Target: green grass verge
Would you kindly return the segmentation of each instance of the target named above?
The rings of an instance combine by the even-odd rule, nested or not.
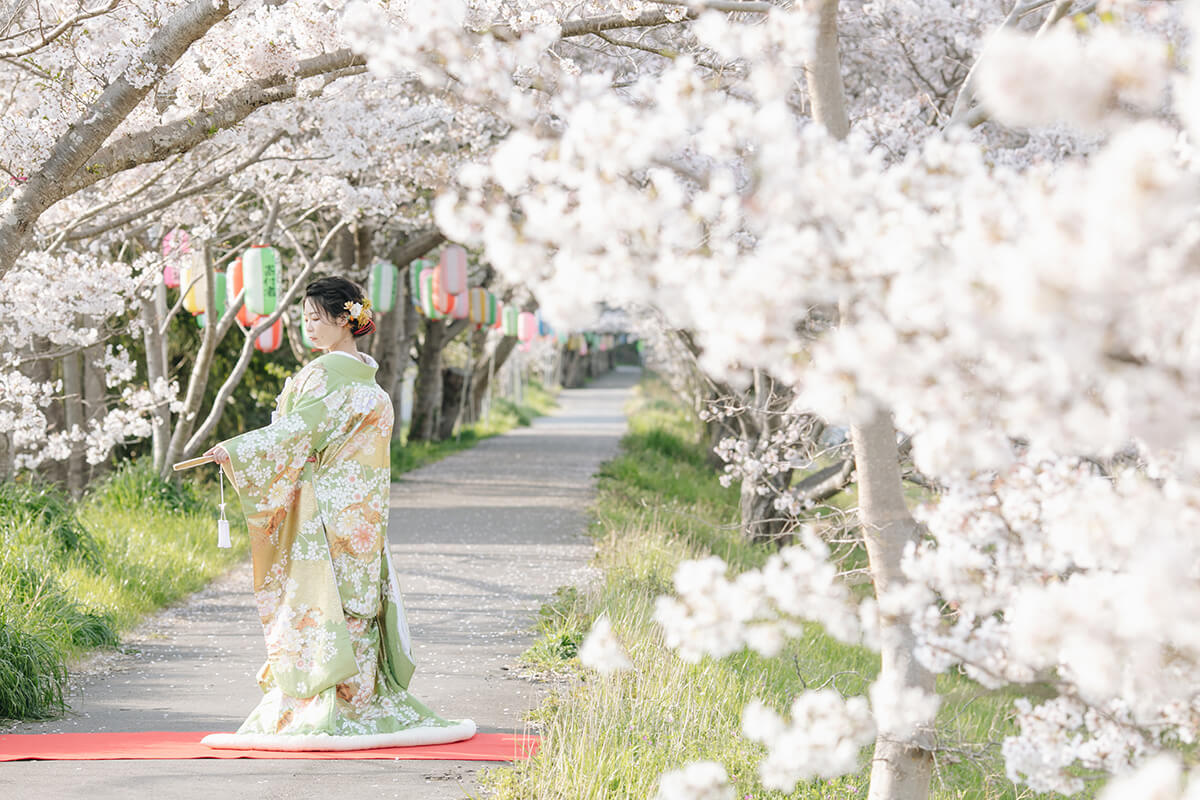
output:
[[[637,388],[620,454],[600,470],[592,531],[602,578],[589,592],[564,587],[539,611],[537,640],[523,656],[524,667],[541,673],[558,685],[527,718],[543,739],[533,759],[485,771],[480,778],[487,793],[503,800],[560,798],[573,800],[653,797],[659,775],[693,760],[710,759],[723,763],[736,786],[736,798],[802,798],[806,800],[866,797],[870,748],[864,749],[861,771],[841,778],[799,784],[790,795],[763,788],[757,770],[766,749],[740,735],[740,710],[755,697],[783,713],[797,693],[826,684],[848,695],[864,694],[879,670],[877,653],[842,644],[813,624],[777,658],[767,659],[747,650],[723,659],[687,664],[666,647],[652,615],[656,596],[671,592],[673,572],[682,560],[717,554],[738,571],[761,565],[772,550],[742,542],[737,531],[737,490],[720,486],[715,473],[706,466],[697,425],[660,382],[650,377]],[[934,798],[1033,798],[1006,780],[998,752],[1001,739],[1014,730],[1010,714],[1012,696],[985,690],[959,675],[942,675],[937,686],[944,699],[937,727],[942,745],[933,786]],[[598,614],[607,613],[615,634],[627,648],[635,669],[605,677],[580,667],[576,651]]]
[[[159,480],[147,463],[126,462],[75,504],[55,489],[34,480],[0,484],[0,719],[39,719],[59,715],[68,707],[67,684],[71,662],[92,648],[118,645],[120,634],[131,628],[146,614],[199,589],[249,552],[242,515],[228,512],[235,546],[226,550],[216,548],[217,488],[214,475],[205,481],[189,481],[178,487]]]
[[[487,420],[463,426],[451,438],[438,442],[410,442],[393,441],[391,445],[391,474],[393,480],[399,480],[404,473],[437,461],[452,453],[467,449],[484,439],[500,434],[519,426],[529,426],[535,417],[546,415],[556,407],[556,395],[536,381],[530,381],[524,389],[524,402],[518,405],[504,398],[494,400]]]

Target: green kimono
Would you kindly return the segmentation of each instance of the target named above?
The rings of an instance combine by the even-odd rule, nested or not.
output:
[[[449,742],[470,738],[476,732],[472,720],[444,720],[406,691],[415,666],[402,598],[387,546],[393,408],[389,395],[374,382],[377,363],[333,351],[315,359],[286,381],[270,424],[219,443],[231,456],[226,472],[237,491],[248,526],[253,560],[253,589],[266,640],[267,659],[257,677],[265,696],[235,734],[213,734],[201,740],[210,747],[277,750],[350,749]]]

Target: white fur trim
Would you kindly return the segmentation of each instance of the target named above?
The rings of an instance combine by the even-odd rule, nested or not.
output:
[[[211,734],[204,737],[200,743],[215,749],[301,751],[335,751],[438,744],[442,744],[465,740],[475,736],[476,726],[472,720],[464,719],[449,727],[423,727],[387,734],[336,736],[328,734],[287,735],[257,734]]]

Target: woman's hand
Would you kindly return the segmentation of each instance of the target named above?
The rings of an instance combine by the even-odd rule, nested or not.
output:
[[[223,466],[232,462],[227,451],[222,447],[218,445],[211,448],[202,455],[212,456],[214,463]]]

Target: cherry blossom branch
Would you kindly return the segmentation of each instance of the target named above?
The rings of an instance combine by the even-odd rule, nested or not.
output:
[[[298,82],[302,79],[337,73],[338,78],[365,72],[365,60],[347,49],[300,61],[294,75],[278,75],[254,81],[232,92],[207,111],[147,130],[132,133],[96,152],[85,170],[73,175],[63,189],[64,195],[77,191],[113,174],[143,164],[161,160],[171,155],[185,151],[208,139],[214,131],[234,126],[260,108],[295,97]]]
[[[42,35],[40,43],[4,51],[0,51],[0,59],[14,59],[28,55],[52,43],[64,33],[81,22],[104,14],[115,9],[121,0],[111,0],[107,5],[91,10],[86,10],[64,21],[48,33]]]
[[[202,193],[217,186],[233,175],[262,160],[262,154],[283,136],[283,131],[278,131],[259,146],[245,159],[211,179],[188,189],[180,189],[143,207],[103,224],[73,232],[71,226],[58,239],[65,235],[66,240],[71,241],[93,237],[168,207],[182,200]],[[132,196],[132,194],[97,209],[95,214],[124,202]],[[84,221],[80,218],[74,225]],[[89,211],[89,216],[95,215]]]
[[[70,129],[58,138],[48,158],[0,206],[0,276],[6,274],[18,257],[36,221],[47,208],[70,193],[75,178],[117,127],[145,97],[155,82],[135,85],[123,74],[110,83]],[[195,0],[177,12],[155,32],[142,52],[141,61],[154,75],[162,74],[176,62],[191,45],[232,12],[229,0]]]

